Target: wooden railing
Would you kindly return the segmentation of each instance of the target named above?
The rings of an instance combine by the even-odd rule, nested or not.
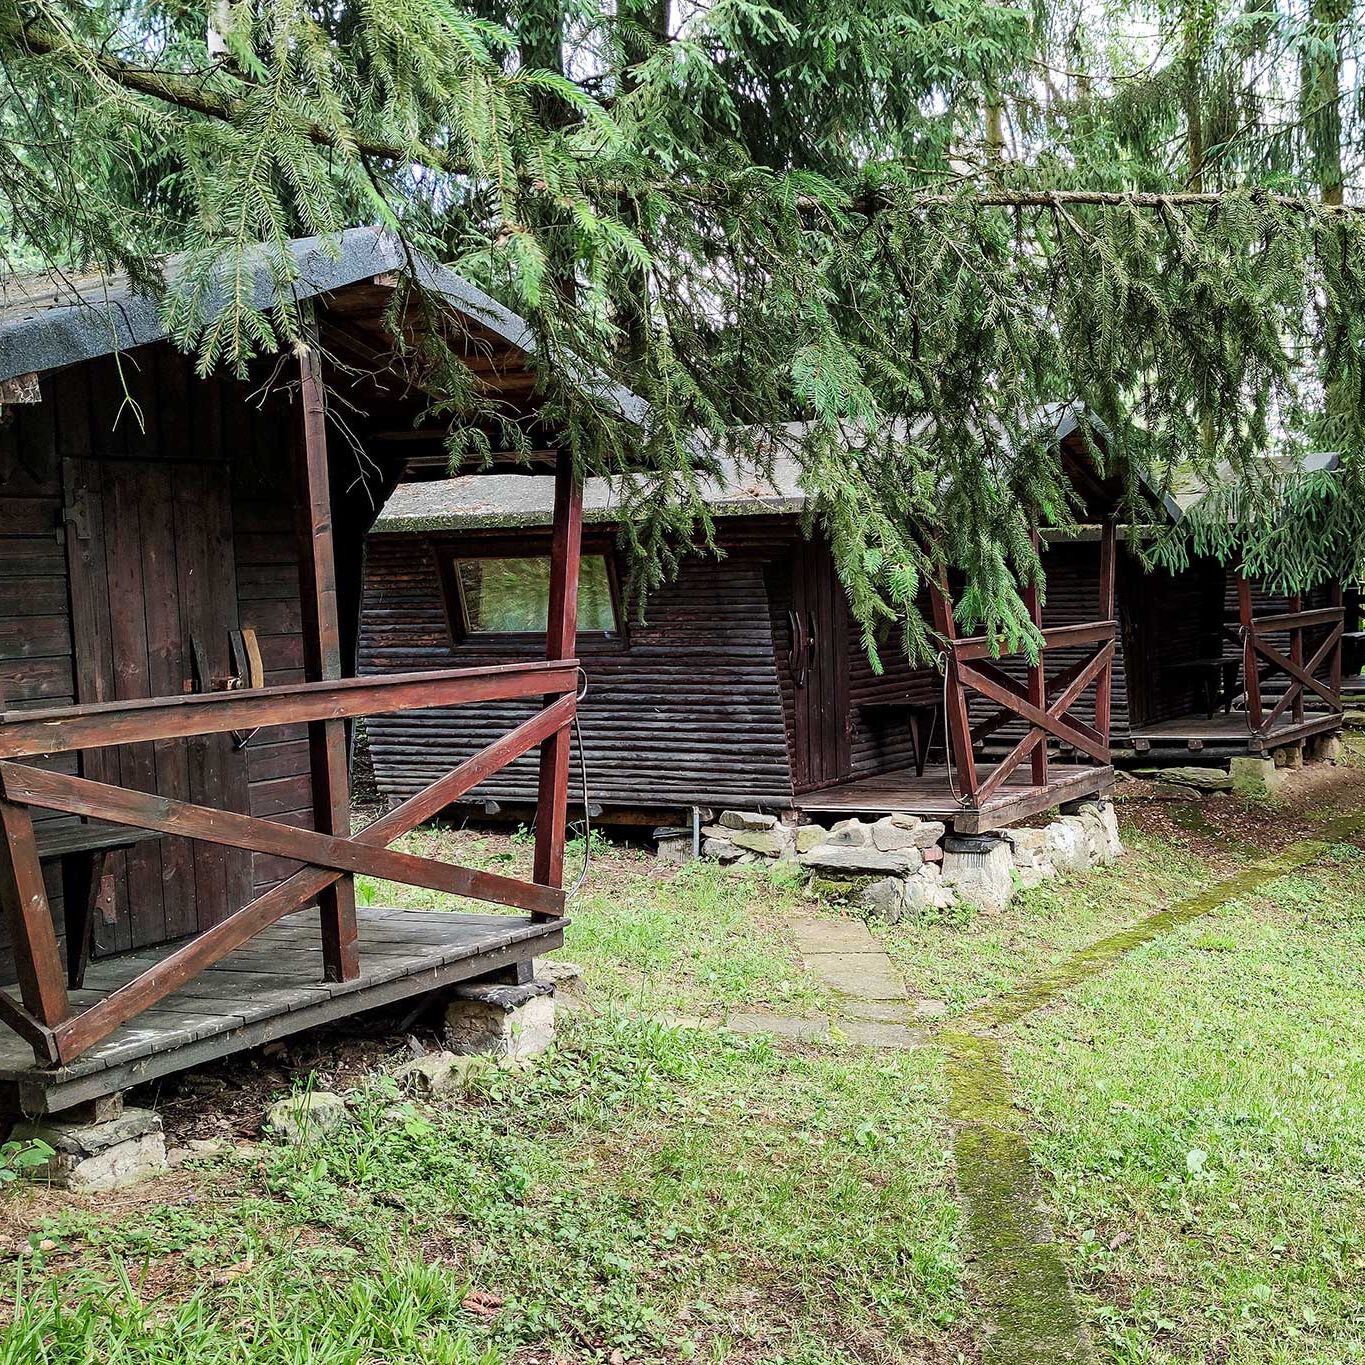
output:
[[[945,646],[948,741],[964,804],[978,808],[986,803],[1028,758],[1032,785],[1044,788],[1048,782],[1048,741],[1052,739],[1107,766],[1110,762],[1110,724],[1113,666],[1118,625],[1114,618],[1116,529],[1110,522],[1102,530],[1099,569],[1099,611],[1104,619],[1042,630],[1041,596],[1036,585],[1025,586],[1023,597],[1033,623],[1042,637],[1037,656],[1027,664],[1027,682],[1022,684],[998,666],[999,642],[987,636],[957,638],[945,577],[931,590],[935,624]],[[975,748],[982,739],[1017,720],[1025,723],[1025,732],[997,765],[984,775],[978,769]],[[1047,652],[1093,645],[1094,650],[1050,676],[1046,673]],[[972,726],[968,691],[978,692],[998,708]],[[1084,721],[1075,713],[1076,704],[1093,685],[1095,689],[1094,724]]]
[[[1310,692],[1323,702],[1330,713],[1342,712],[1341,692],[1344,615],[1340,584],[1334,586],[1331,606],[1305,610],[1300,596],[1291,597],[1289,612],[1255,616],[1250,581],[1239,573],[1237,580],[1240,635],[1246,691],[1248,726],[1255,737],[1265,741],[1288,710],[1293,724],[1302,725],[1307,721],[1306,698]],[[1287,677],[1287,688],[1267,712],[1264,703],[1265,683],[1277,672]],[[1324,630],[1311,656],[1306,658],[1306,631]],[[1272,636],[1289,635],[1288,656],[1269,641]],[[1325,682],[1315,675],[1325,665],[1329,676]]]
[[[358,873],[516,907],[541,920],[560,917],[568,738],[576,710],[577,664],[572,659],[496,667],[362,678],[0,714],[0,896],[11,927],[22,1004],[0,991],[0,1019],[31,1043],[40,1063],[67,1063],[276,921]],[[316,725],[387,712],[529,697],[545,699],[536,714],[355,835],[312,830],[50,771],[22,760],[72,751],[306,722]],[[307,866],[165,956],[157,965],[78,1014],[72,1013],[35,841],[30,806],[300,861]],[[537,836],[535,880],[528,881],[390,850],[388,845],[539,744],[546,803]],[[341,941],[323,956],[333,980],[357,975],[353,898],[339,897],[341,921],[330,924],[324,913],[322,932]]]

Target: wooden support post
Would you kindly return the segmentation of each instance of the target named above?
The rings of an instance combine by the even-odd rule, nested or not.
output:
[[[1302,626],[1291,627],[1290,638],[1290,658],[1295,665],[1302,669],[1304,661],[1304,639]],[[1302,685],[1294,693],[1293,710],[1293,718],[1296,723],[1302,723],[1305,718],[1305,700]],[[1290,612],[1296,614],[1303,612],[1303,598],[1301,594],[1294,594],[1290,599]]]
[[[301,520],[299,535],[306,675],[310,681],[332,681],[341,678],[341,653],[326,430],[326,411],[315,335],[310,325],[308,343],[299,352],[302,410],[302,435],[299,465]],[[350,834],[349,796],[345,722],[339,719],[314,722],[309,727],[314,820],[318,832],[346,836]],[[325,979],[331,981],[354,980],[360,972],[353,877],[348,874],[327,885],[318,893]]]
[[[1101,546],[1100,569],[1099,617],[1103,620],[1114,620],[1116,615],[1116,568],[1117,530],[1116,523],[1111,519],[1103,524]],[[1113,662],[1111,657],[1097,680],[1095,703],[1095,728],[1101,735],[1107,748],[1111,745],[1111,721]]]
[[[1236,581],[1239,609],[1239,619],[1243,641],[1243,668],[1247,695],[1248,723],[1253,733],[1259,733],[1263,719],[1258,659],[1250,582],[1239,568],[1236,572]]]
[[[931,602],[935,628],[944,641],[947,655],[945,667],[946,689],[946,709],[945,724],[952,762],[956,768],[964,800],[970,804],[976,801],[977,778],[965,691],[959,678],[957,661],[952,645],[956,638],[956,631],[948,589],[947,572],[944,567],[937,582],[930,585]]]
[[[1329,627],[1335,634],[1335,644],[1330,655],[1329,670],[1329,687],[1336,700],[1334,704],[1339,711],[1342,707],[1343,640],[1342,636],[1345,626],[1342,582],[1338,577],[1329,584],[1329,605],[1342,615],[1336,624]]]
[[[561,449],[557,459],[546,640],[546,659],[554,661],[575,658],[582,522],[582,486],[576,475],[570,452]],[[533,880],[543,885],[562,888],[571,750],[571,730],[565,725],[543,742],[541,746]]]
[[[1046,678],[1046,658],[1044,646],[1039,644],[1036,660],[1030,661],[1028,668],[1028,692],[1030,703],[1040,711],[1047,711]],[[1046,786],[1048,778],[1047,735],[1043,730],[1030,754],[1032,783],[1036,786]],[[1038,582],[1031,581],[1024,586],[1023,597],[1031,622],[1038,631],[1042,631],[1042,604]],[[1031,533],[1031,541],[1036,555],[1040,552],[1040,538],[1036,527]]]
[[[70,1009],[56,934],[46,893],[31,817],[26,809],[0,797],[0,904],[10,933],[17,977],[24,1007],[42,1026],[53,1029],[69,1017]],[[39,1062],[51,1060],[39,1054]]]

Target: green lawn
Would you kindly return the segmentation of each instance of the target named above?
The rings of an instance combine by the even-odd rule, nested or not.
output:
[[[813,908],[790,878],[710,867],[664,868],[642,851],[601,844],[562,953],[585,968],[555,1053],[524,1072],[488,1070],[463,1097],[425,1103],[401,1094],[389,1074],[402,1057],[376,1046],[363,1066],[321,1079],[347,1090],[353,1122],[315,1147],[295,1149],[269,1139],[189,1164],[141,1189],[101,1200],[10,1187],[0,1200],[0,1236],[54,1244],[8,1260],[14,1323],[0,1333],[0,1365],[179,1365],[490,1365],[697,1360],[794,1365],[961,1365],[979,1360],[938,1045],[895,1054],[736,1037],[719,1025],[735,1006],[811,1014],[832,1004],[804,970],[784,925],[788,912]],[[1140,949],[1002,1035],[1024,1135],[1044,1173],[1051,1218],[1102,1362],[1219,1365],[1365,1361],[1365,1301],[1353,1289],[1365,1268],[1365,944],[1365,857],[1344,846],[1330,858]],[[1159,812],[1124,830],[1131,851],[1115,868],[1033,889],[997,916],[964,911],[877,930],[915,996],[945,1000],[955,1016],[1224,873],[1267,812],[1225,804],[1244,819],[1230,842],[1201,841]],[[507,871],[528,861],[528,840],[427,828],[405,846]],[[434,905],[451,901],[362,881],[362,900]]]

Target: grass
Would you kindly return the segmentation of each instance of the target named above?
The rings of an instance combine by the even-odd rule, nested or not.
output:
[[[1358,1291],[1365,1251],[1365,857],[1346,845],[1330,863],[1277,879],[1260,895],[1230,904],[1137,952],[1057,1006],[1022,1023],[1011,1056],[1022,1097],[1039,1124],[1032,1148],[1053,1181],[1052,1207],[1106,1360],[1131,1365],[1216,1361],[1233,1365],[1326,1365],[1365,1359],[1365,1311]]]
[[[1117,863],[1077,878],[1046,882],[1017,894],[1003,914],[982,914],[967,906],[929,914],[876,930],[914,996],[942,1000],[956,1016],[1109,933],[1136,920],[1211,875],[1202,860],[1169,840],[1152,837],[1131,826],[1123,830],[1127,855]]]
[[[564,955],[583,965],[579,1011],[561,1017],[560,1047],[529,1071],[486,1070],[463,1096],[427,1102],[402,1094],[381,1054],[346,1082],[352,1121],[318,1145],[297,1149],[272,1141],[187,1166],[131,1195],[88,1200],[5,1187],[0,1221],[52,1246],[9,1261],[11,1325],[0,1331],[0,1365],[181,1365],[501,1365],[705,1361],[721,1365],[958,1365],[979,1360],[963,1256],[939,1047],[895,1054],[737,1037],[719,1024],[737,1006],[808,1015],[832,1004],[803,968],[783,921],[814,908],[793,880],[755,868],[663,867],[642,850],[594,841],[590,888],[575,901]],[[1343,846],[1329,859],[1147,945],[1000,1035],[1062,1253],[1105,1365],[1323,1365],[1365,1360],[1365,1313],[1353,1288],[1365,1266],[1365,858]],[[955,1016],[1223,874],[1264,835],[1265,808],[1218,803],[1236,824],[1225,840],[1156,812],[1124,833],[1131,852],[1114,868],[1032,889],[996,916],[964,911],[875,928],[915,996],[945,1000]],[[429,827],[403,841],[406,849],[508,872],[529,866],[530,841]],[[453,897],[361,881],[362,901],[456,909]]]
[[[776,1360],[822,1365],[872,1359],[955,1360],[950,1328],[963,1310],[935,1060],[928,1052],[887,1059],[871,1053],[810,1057],[725,1033],[609,1014],[574,1018],[555,1059],[527,1073],[491,1071],[464,1102],[417,1107],[381,1076],[354,1097],[354,1121],[316,1148],[265,1147],[257,1169],[221,1168],[194,1205],[160,1205],[115,1223],[99,1212],[69,1212],[46,1229],[59,1248],[29,1271],[33,1292],[0,1349],[0,1362],[221,1362],[504,1361],[532,1343],[557,1358]],[[474,1292],[500,1304],[484,1321],[469,1295]]]

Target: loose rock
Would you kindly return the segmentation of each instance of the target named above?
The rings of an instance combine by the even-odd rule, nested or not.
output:
[[[347,1121],[347,1110],[341,1097],[331,1092],[315,1091],[308,1093],[289,1096],[270,1105],[266,1115],[266,1127],[272,1132],[294,1144],[316,1141],[339,1127]]]
[[[744,831],[755,831],[770,830],[777,826],[779,820],[775,815],[726,810],[719,816],[719,825],[726,829]]]

